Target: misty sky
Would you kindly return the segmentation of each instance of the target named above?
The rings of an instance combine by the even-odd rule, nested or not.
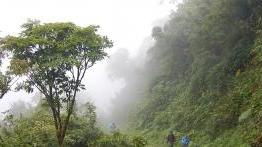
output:
[[[169,0],[163,1],[165,0],[1,0],[0,7],[0,36],[4,36],[8,34],[16,35],[20,30],[20,26],[29,18],[34,19],[38,19],[42,22],[65,22],[69,21],[81,26],[85,26],[93,24],[101,26],[100,32],[104,35],[107,35],[114,43],[114,47],[108,51],[110,55],[119,48],[125,48],[130,52],[131,56],[135,56],[137,53],[139,48],[145,37],[149,36],[154,23],[169,15],[171,10],[174,6],[168,2]],[[81,102],[90,99],[95,103],[99,110],[106,112],[108,107],[110,104],[110,100],[119,89],[123,86],[123,82],[119,81],[111,81],[108,77],[105,71],[107,60],[106,60],[94,66],[92,70],[87,73],[84,81],[88,90],[81,94]],[[9,92],[4,98],[0,100],[0,112],[7,110],[13,102],[20,100],[30,102],[33,94],[29,95],[24,92],[14,93],[16,92]]]

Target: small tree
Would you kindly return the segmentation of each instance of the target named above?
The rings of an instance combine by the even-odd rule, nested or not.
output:
[[[74,107],[77,92],[84,88],[82,81],[87,70],[91,67],[98,61],[104,59],[107,55],[104,49],[112,47],[112,43],[106,36],[102,36],[97,33],[98,26],[79,27],[72,23],[52,23],[42,24],[38,21],[30,21],[22,26],[23,30],[18,37],[10,36],[5,37],[1,42],[2,49],[8,52],[11,59],[8,73],[13,76],[25,77],[27,78],[18,84],[17,90],[23,89],[28,92],[32,92],[36,88],[44,95],[47,102],[51,109],[54,121],[58,142],[60,146],[63,146],[63,142],[71,115],[74,111]]]

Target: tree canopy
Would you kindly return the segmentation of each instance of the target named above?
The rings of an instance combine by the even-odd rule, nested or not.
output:
[[[79,27],[72,23],[50,23],[42,24],[38,21],[30,21],[21,26],[23,29],[18,37],[14,36],[8,36],[2,39],[1,44],[2,50],[11,58],[8,75],[14,77],[25,77],[25,79],[17,85],[16,90],[24,89],[28,92],[32,92],[36,87],[44,96],[52,111],[59,144],[62,145],[65,135],[71,114],[72,115],[77,92],[84,88],[83,79],[87,70],[91,67],[98,61],[104,59],[107,55],[104,49],[112,47],[112,42],[106,36],[102,36],[97,33],[99,27],[97,26]],[[65,111],[67,113],[60,114]]]

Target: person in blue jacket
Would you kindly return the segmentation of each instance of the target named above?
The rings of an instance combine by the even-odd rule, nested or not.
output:
[[[109,125],[109,129],[111,134],[114,134],[117,130],[116,124],[114,122],[110,124]]]
[[[190,142],[190,139],[188,135],[186,135],[182,137],[181,141],[182,147],[188,147]]]

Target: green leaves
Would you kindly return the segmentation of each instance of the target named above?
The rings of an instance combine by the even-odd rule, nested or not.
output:
[[[1,42],[1,46],[3,50],[9,53],[11,59],[8,73],[14,77],[19,76],[17,77],[23,76],[27,78],[17,86],[16,90],[24,89],[27,92],[32,92],[36,88],[44,95],[52,111],[58,140],[59,144],[62,145],[69,122],[70,117],[74,110],[75,100],[77,92],[85,89],[85,85],[81,83],[87,70],[93,66],[98,61],[104,59],[107,55],[104,49],[112,47],[112,42],[106,36],[102,36],[97,33],[98,29],[98,26],[79,27],[72,23],[50,23],[42,24],[38,21],[31,21],[31,20],[22,26],[24,29],[18,37],[10,36],[5,37]],[[62,112],[66,112],[66,117],[62,119],[61,114]]]
[[[79,78],[84,76],[84,71],[94,65],[98,61],[104,59],[108,54],[103,50],[106,48],[112,47],[112,42],[105,36],[100,36],[97,32],[99,27],[97,26],[79,27],[72,23],[54,23],[40,24],[40,22],[35,20],[30,20],[22,26],[24,29],[18,37],[10,36],[5,37],[1,42],[2,50],[9,52],[11,57],[11,63],[9,67],[11,75],[18,76],[23,76],[32,77],[27,79],[27,81],[31,81],[36,84],[38,84],[38,88],[54,83],[58,84],[57,86],[62,89],[63,93],[71,89],[74,84],[76,87],[80,86],[82,90],[85,87],[76,81],[81,79]],[[65,84],[65,82],[72,83],[70,84]],[[32,86],[37,86],[33,84],[29,84]],[[43,88],[42,91],[46,91]]]
[[[136,115],[132,116],[133,122],[132,127],[151,137],[152,142],[162,142],[162,138],[159,134],[169,127],[173,127],[178,131],[187,133],[194,130],[199,138],[193,138],[193,140],[201,142],[200,146],[207,144],[211,146],[248,146],[247,144],[251,142],[253,133],[249,133],[249,130],[257,130],[261,132],[262,126],[260,122],[262,114],[261,107],[261,53],[261,23],[261,5],[258,1],[236,0],[188,0],[183,2],[171,16],[168,22],[162,27],[155,27],[152,31],[152,36],[155,40],[155,44],[148,51],[148,63],[146,63],[144,71],[149,71],[147,75],[142,78],[146,79],[150,75],[156,76],[152,79],[147,91],[146,89],[143,94],[135,97],[145,97]],[[237,135],[239,137],[236,142],[229,140],[236,140]],[[209,144],[209,142],[214,142],[218,144]],[[132,85],[132,81],[126,84]]]
[[[11,81],[11,77],[7,75],[3,75],[1,71],[0,73],[0,99],[4,97],[3,96],[10,90],[10,86],[12,85],[10,85],[12,80]]]
[[[11,59],[10,66],[9,65],[10,72],[11,74],[21,76],[29,72],[27,71],[30,70],[30,65],[27,60],[23,59],[25,60],[21,59],[13,59],[12,61]]]
[[[115,132],[114,134],[110,135],[104,135],[100,138],[93,144],[91,144],[91,146],[106,147],[118,147],[122,146],[129,147],[145,147],[147,144],[147,142],[143,137],[139,136],[129,136],[122,134],[119,132]]]

